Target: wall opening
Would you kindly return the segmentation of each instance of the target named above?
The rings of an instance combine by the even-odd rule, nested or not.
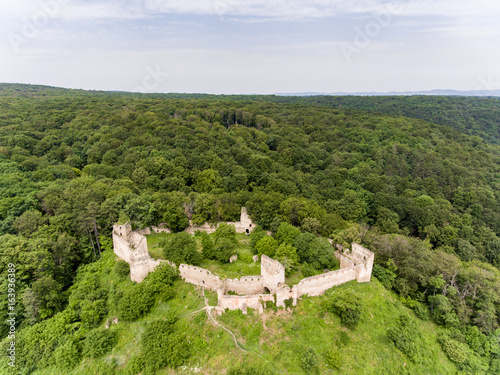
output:
[[[246,233],[249,234],[249,229],[246,229]]]
[[[266,287],[264,287],[264,294],[270,294],[270,290]]]

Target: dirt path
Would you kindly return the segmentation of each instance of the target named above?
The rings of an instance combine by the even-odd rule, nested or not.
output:
[[[211,312],[212,308],[216,308],[213,306],[209,306],[208,303],[208,298],[205,297],[204,288],[202,288],[202,292],[205,304],[206,307],[197,311],[206,310],[208,314],[208,315],[212,321],[216,324],[216,326],[220,327],[229,333],[232,337],[236,345],[241,351],[246,352],[248,352],[244,349],[243,349],[237,340],[236,337],[233,332],[224,326],[217,322],[215,318],[212,316]]]

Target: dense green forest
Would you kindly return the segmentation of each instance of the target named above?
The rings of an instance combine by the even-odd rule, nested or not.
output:
[[[498,132],[500,101],[495,99],[426,97],[398,97],[376,98],[336,97],[291,98],[262,96],[145,95],[67,90],[37,86],[2,84],[0,90],[0,271],[4,290],[8,290],[8,263],[16,265],[16,321],[19,340],[18,373],[28,373],[54,364],[53,353],[63,361],[71,353],[93,353],[84,335],[100,327],[122,298],[134,298],[125,290],[121,296],[100,272],[112,265],[110,237],[112,223],[130,221],[138,228],[164,222],[175,232],[183,231],[190,219],[196,223],[238,220],[241,206],[245,206],[253,220],[276,237],[283,224],[291,224],[303,234],[331,238],[345,246],[355,239],[376,253],[374,275],[380,282],[375,287],[395,292],[403,305],[409,307],[420,320],[400,320],[399,329],[415,332],[415,325],[433,322],[440,326],[439,346],[456,365],[455,372],[500,374],[500,190],[500,150]],[[416,344],[400,343],[396,327],[388,336],[414,364],[422,353]],[[167,341],[182,335],[184,321],[174,317],[162,327]],[[7,317],[8,303],[6,293],[0,298],[0,314]],[[154,277],[150,305],[166,296],[156,290]],[[1,321],[0,338],[8,336],[9,323]],[[181,358],[164,366],[176,367],[188,359]],[[178,285],[174,277],[166,275],[167,285]],[[409,373],[425,373],[425,367],[412,369]],[[320,272],[323,264],[316,264],[310,272]],[[299,247],[290,240],[288,251]],[[107,342],[105,332],[97,341]],[[235,373],[258,373],[235,369]],[[36,360],[29,360],[36,351]]]

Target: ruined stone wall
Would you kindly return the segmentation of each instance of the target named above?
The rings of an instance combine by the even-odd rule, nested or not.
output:
[[[161,262],[152,258],[149,254],[147,246],[147,241],[146,237],[138,232],[131,231],[130,223],[125,225],[115,225],[113,228],[113,245],[115,254],[120,258],[126,261],[130,266],[130,275],[132,281],[140,282],[146,277],[148,273],[153,271]]]
[[[356,263],[357,263],[356,278],[358,282],[370,282],[371,278],[374,260],[374,253],[360,245],[353,242],[351,251]]]
[[[234,292],[238,294],[258,294],[263,293],[264,289],[262,278],[261,276],[246,276],[239,279],[225,279],[223,283],[223,291],[225,295],[230,291]]]
[[[124,260],[128,263],[130,264],[131,262],[130,257],[133,252],[133,250],[131,247],[129,242],[124,238],[114,233],[113,234],[113,243],[114,253],[120,258]]]
[[[247,308],[252,308],[258,310],[261,314],[263,311],[263,307],[262,302],[269,301],[274,301],[274,295],[270,294],[257,294],[253,295],[239,296],[223,294],[219,292],[218,295],[218,311],[222,313],[224,309],[235,310],[239,309],[246,313]]]
[[[290,287],[285,285],[277,290],[276,293],[276,306],[280,307],[284,307],[285,305],[284,301],[288,299],[293,298],[294,296]]]
[[[157,226],[151,226],[151,230],[155,233],[171,233],[170,229],[169,229],[167,224],[165,223],[161,223]]]
[[[242,207],[240,217],[240,221],[236,222],[225,222],[228,224],[234,226],[237,233],[245,233],[247,234],[251,232],[255,229],[255,225],[251,219],[248,215],[245,207]],[[198,230],[203,232],[207,232],[209,234],[214,233],[217,228],[220,224],[214,225],[208,224],[210,223],[205,223],[201,225],[193,225],[191,220],[189,227],[184,230],[192,235]]]
[[[264,287],[268,288],[271,293],[274,293],[280,286],[284,284],[285,280],[285,268],[279,261],[272,259],[265,255],[261,255],[261,271],[263,286]]]
[[[340,269],[351,267],[355,266],[354,265],[354,262],[348,257],[339,251],[335,252],[335,253],[340,263]]]
[[[190,221],[190,224],[184,231],[190,234],[194,235],[195,232],[199,230],[200,231],[205,232],[209,234],[214,233],[217,228],[217,226],[213,226],[207,223],[198,226],[192,224],[192,221]]]
[[[180,277],[186,282],[196,285],[208,288],[208,289],[215,290],[219,289],[223,286],[222,281],[219,277],[214,275],[209,271],[205,269],[185,264],[181,264],[179,267]]]
[[[327,290],[333,287],[356,279],[356,267],[353,266],[322,274],[303,279],[296,285],[297,297],[298,299],[302,295],[307,294],[310,296],[315,296],[322,295]]]

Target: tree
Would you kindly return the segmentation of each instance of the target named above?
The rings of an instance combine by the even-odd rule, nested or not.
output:
[[[35,310],[39,312],[41,319],[44,319],[53,315],[62,308],[62,297],[61,292],[63,287],[50,277],[52,276],[45,276],[33,282],[32,288],[33,298],[32,296],[31,303],[36,306]]]
[[[285,274],[289,274],[296,269],[298,262],[298,257],[296,253],[296,249],[291,245],[284,242],[278,246],[275,254],[275,258],[282,263],[285,268]]]
[[[215,246],[213,241],[209,234],[205,232],[201,232],[202,253],[204,258],[209,259],[215,259],[216,254],[215,253]]]
[[[31,237],[32,234],[36,232],[39,227],[43,225],[46,221],[41,212],[32,209],[25,212],[14,220],[13,226],[20,235],[27,237]]]
[[[295,238],[299,236],[300,234],[300,230],[292,225],[288,223],[283,222],[281,223],[280,223],[276,233],[272,235],[274,235],[274,237],[278,243],[279,244],[284,243],[291,244],[294,242]]]
[[[250,247],[252,251],[253,254],[257,254],[258,252],[256,249],[256,245],[258,241],[267,236],[266,232],[261,228],[263,227],[258,226],[250,235]]]
[[[213,234],[214,238],[214,255],[217,260],[225,263],[229,262],[229,258],[233,255],[237,245],[236,232],[234,226],[230,225],[226,223],[221,223]]]
[[[163,256],[168,260],[177,264],[184,263],[195,265],[199,264],[201,260],[201,254],[197,250],[196,241],[188,232],[180,232],[160,241],[160,245],[163,249]]]
[[[276,249],[278,245],[276,240],[273,237],[269,236],[265,236],[259,240],[255,246],[255,251],[260,257],[263,253],[264,254],[272,258],[274,257],[276,253]]]

